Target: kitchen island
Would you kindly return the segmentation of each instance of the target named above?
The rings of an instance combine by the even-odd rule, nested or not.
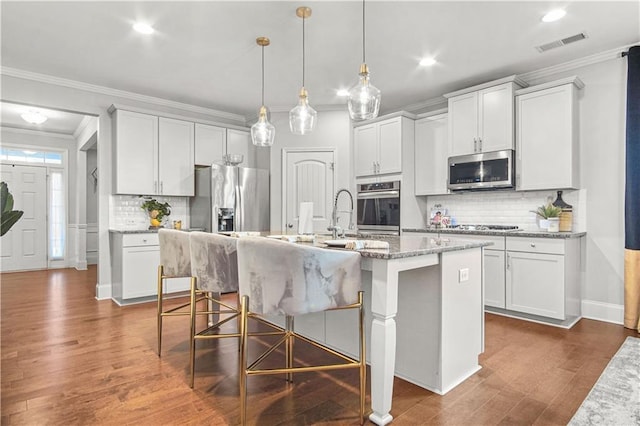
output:
[[[483,250],[490,242],[450,239],[446,241],[433,237],[402,236],[379,238],[389,242],[389,249],[361,249],[367,328],[367,358],[371,367],[371,404],[373,412],[369,418],[374,424],[385,425],[392,421],[391,410],[394,375],[439,394],[444,394],[479,370],[478,355],[483,352],[484,336],[483,295]],[[357,337],[344,327],[346,311],[338,311],[326,315],[323,322],[311,315],[296,319],[296,329],[351,355],[357,356]],[[314,244],[323,248],[325,238],[318,238]],[[325,324],[320,331],[319,323]]]

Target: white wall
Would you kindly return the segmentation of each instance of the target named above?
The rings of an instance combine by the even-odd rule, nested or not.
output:
[[[344,111],[319,111],[316,128],[311,134],[303,136],[292,134],[289,129],[288,112],[271,113],[271,122],[276,128],[276,135],[274,144],[271,148],[270,161],[271,179],[270,183],[271,207],[271,230],[280,230],[282,226],[282,148],[336,148],[335,189],[347,188],[355,195],[355,185],[351,170],[352,166],[351,122],[345,105]],[[348,224],[348,217],[340,222]]]

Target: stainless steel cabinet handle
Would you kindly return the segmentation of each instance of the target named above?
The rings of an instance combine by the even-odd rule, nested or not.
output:
[[[157,181],[154,181],[154,193],[157,193]]]
[[[289,228],[293,228],[293,224],[291,223],[287,223],[287,227]]]
[[[480,138],[478,138],[479,146],[478,152],[482,152],[482,138],[478,137]]]
[[[377,173],[380,173],[380,163],[378,162],[376,162],[377,169]]]
[[[477,152],[477,138],[474,137],[473,139],[474,143],[474,153]]]
[[[510,268],[510,257],[508,253],[507,256],[507,262],[506,269],[509,270]]]
[[[534,243],[530,243],[530,246],[533,248],[537,247],[536,246],[536,244]]]
[[[161,180],[160,185],[160,192],[162,195],[163,191],[163,183]]]

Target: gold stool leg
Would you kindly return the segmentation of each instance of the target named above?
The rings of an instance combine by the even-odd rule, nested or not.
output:
[[[359,369],[360,379],[360,424],[363,425],[365,420],[364,415],[366,391],[366,348],[364,324],[363,292],[361,290],[358,295],[359,303],[359,322],[360,344],[360,365]]]
[[[293,335],[294,327],[294,316],[286,315],[285,321],[286,335],[285,348],[286,368],[291,369],[293,366],[293,353],[294,339]],[[287,372],[285,377],[287,382],[292,383],[293,381],[293,372]]]
[[[192,276],[190,282],[190,387],[193,388],[194,387],[195,365],[195,339],[196,317],[196,277]]]
[[[247,364],[248,342],[247,318],[248,312],[248,296],[243,296],[240,303],[241,315],[239,333],[240,331],[240,355],[239,376],[240,384],[239,382],[240,394],[240,425],[246,425],[246,415],[247,383]]]
[[[163,295],[162,290],[163,286],[162,284],[163,268],[161,265],[158,268],[157,297],[157,326],[158,356],[161,356],[162,330],[162,323]]]

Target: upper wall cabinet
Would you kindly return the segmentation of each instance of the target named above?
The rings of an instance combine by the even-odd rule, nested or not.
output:
[[[229,154],[242,154],[243,158],[242,167],[256,167],[256,156],[255,147],[252,145],[249,131],[234,129],[228,129],[221,127],[197,123],[195,125],[195,163],[198,165],[210,165],[214,163],[224,164],[224,155]]]
[[[114,146],[115,168],[114,178],[115,194],[125,194],[180,196],[191,196],[194,192],[194,125],[190,122],[165,118],[126,110],[114,110],[113,121],[115,140]]]
[[[525,89],[516,92],[517,125],[516,168],[516,190],[540,190],[566,188],[579,188],[578,131],[577,90],[585,86],[577,76],[564,79]]]
[[[407,128],[413,125],[413,121],[405,117],[395,117],[360,126],[354,128],[354,141],[355,173],[356,177],[393,173],[400,173],[402,169],[402,143],[413,143],[413,140],[408,140],[414,133]]]
[[[514,90],[527,85],[515,76],[506,78],[444,95],[448,99],[449,129],[449,156],[462,155],[514,148]]]
[[[447,183],[448,138],[447,136],[448,128],[447,114],[440,114],[416,120],[415,125],[415,195],[429,195],[448,194]]]

